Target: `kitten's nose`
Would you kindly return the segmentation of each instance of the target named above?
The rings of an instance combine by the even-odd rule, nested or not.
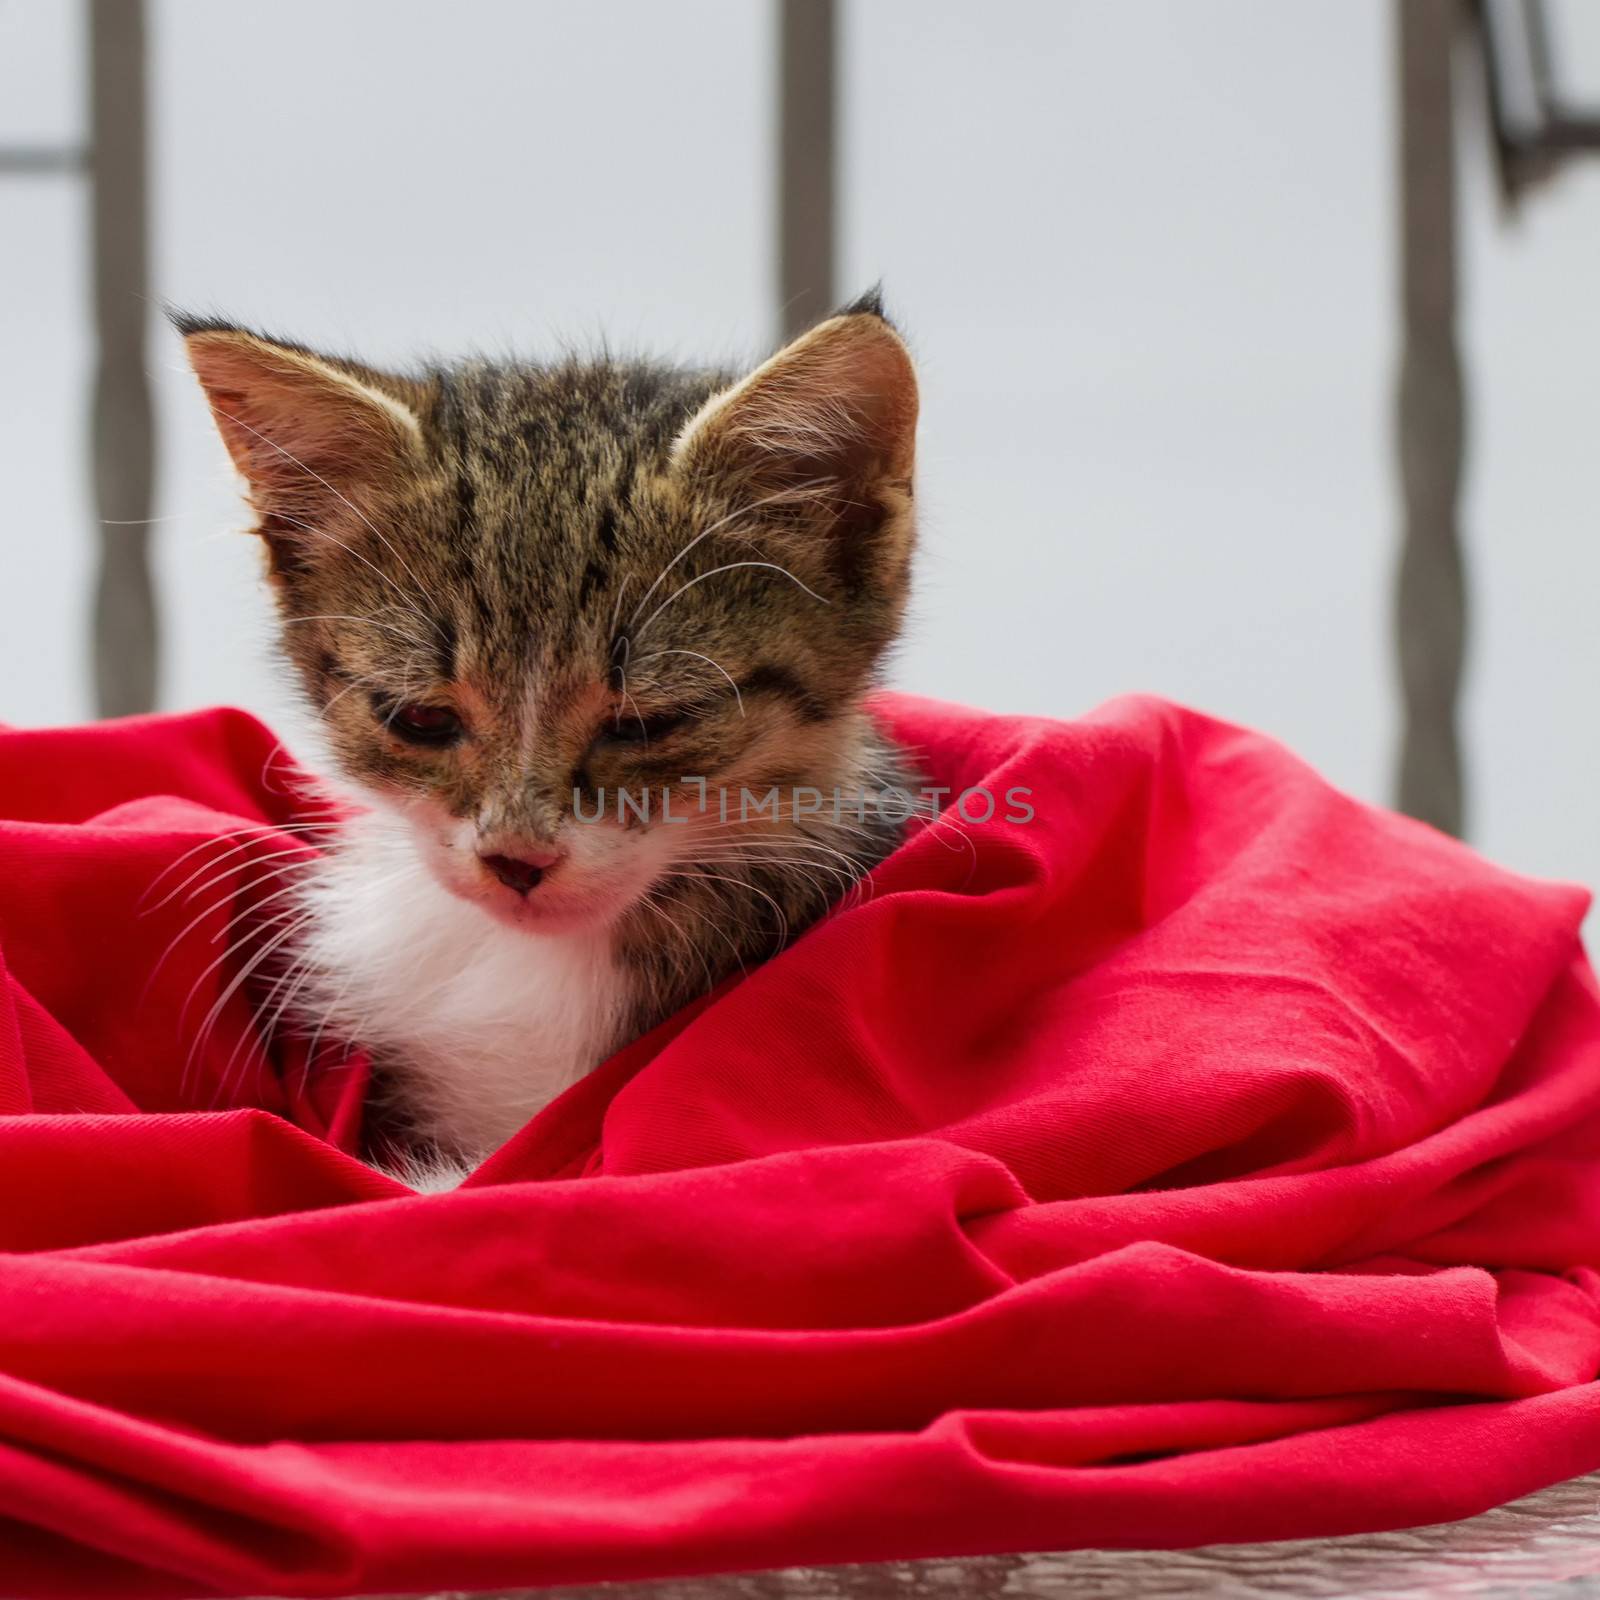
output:
[[[554,865],[559,857],[553,852],[533,853],[527,855],[489,854],[480,857],[484,865],[499,881],[524,897],[538,885],[549,868]]]

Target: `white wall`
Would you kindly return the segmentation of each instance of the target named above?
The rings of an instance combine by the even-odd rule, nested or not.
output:
[[[916,620],[895,672],[905,687],[993,706],[1070,714],[1122,689],[1153,689],[1271,729],[1356,793],[1385,796],[1396,720],[1388,630],[1396,513],[1391,464],[1392,218],[1389,6],[1382,0],[855,0],[845,8],[845,287],[882,277],[922,361],[924,552]],[[756,351],[770,335],[770,11],[752,0],[475,0],[446,7],[420,0],[156,0],[157,293],[380,358],[431,347],[548,348],[554,337],[592,335],[688,355]],[[1472,388],[1472,454],[1465,516],[1476,590],[1468,728],[1475,838],[1494,855],[1532,871],[1600,880],[1600,639],[1591,617],[1600,582],[1600,317],[1600,163],[1566,177],[1509,230],[1498,217],[1481,127],[1464,118],[1465,349]],[[8,516],[0,541],[0,716],[31,723],[87,714],[82,615],[88,547],[82,424],[87,347],[81,204],[60,186],[17,181],[0,190],[0,341],[7,424],[0,437]],[[239,536],[225,461],[164,330],[154,360],[162,429],[159,543],[170,706],[229,699],[279,717],[249,542]],[[76,9],[52,0],[0,4],[0,139],[72,131]],[[1584,64],[1600,60],[1600,6],[1564,13]]]

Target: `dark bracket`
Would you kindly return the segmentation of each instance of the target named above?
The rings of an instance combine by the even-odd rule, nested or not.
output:
[[[1506,198],[1513,203],[1553,174],[1567,159],[1582,153],[1600,153],[1600,114],[1576,108],[1566,98],[1559,82],[1547,0],[1476,0],[1476,14],[1483,46],[1491,118],[1501,182]]]

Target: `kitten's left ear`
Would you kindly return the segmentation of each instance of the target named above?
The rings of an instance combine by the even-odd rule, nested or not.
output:
[[[688,423],[673,448],[673,468],[691,480],[714,485],[751,505],[762,500],[773,525],[829,535],[845,544],[874,537],[889,564],[902,566],[911,546],[910,504],[918,402],[917,383],[910,353],[871,295],[800,336],[741,381],[713,396]]]

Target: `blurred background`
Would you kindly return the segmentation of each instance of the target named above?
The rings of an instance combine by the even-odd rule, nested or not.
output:
[[[1414,409],[1413,695],[1422,739],[1449,740],[1452,525],[1466,557],[1470,621],[1460,719],[1468,836],[1498,859],[1533,872],[1600,882],[1600,313],[1600,158],[1530,159],[1511,173],[1491,122],[1478,9],[1425,0],[881,0],[708,0],[150,0],[145,6],[148,195],[138,204],[137,106],[105,109],[98,202],[70,156],[91,138],[95,81],[115,99],[127,64],[112,52],[91,72],[90,6],[65,0],[0,0],[0,362],[5,426],[0,431],[0,719],[39,724],[91,717],[133,679],[104,657],[96,697],[91,600],[103,544],[120,572],[138,555],[123,526],[148,516],[162,708],[231,701],[290,726],[237,489],[159,302],[214,311],[376,361],[471,348],[532,354],[591,338],[691,360],[759,357],[818,292],[848,298],[877,279],[920,360],[922,549],[915,614],[892,675],[898,687],[1001,709],[1072,715],[1125,690],[1152,690],[1278,734],[1347,790],[1392,801],[1403,722],[1394,601],[1405,520],[1395,407],[1403,341],[1400,9],[1455,31],[1442,52],[1450,172],[1438,179],[1439,71],[1433,81],[1432,191],[1411,196],[1432,256],[1413,336],[1447,323],[1451,264],[1468,431],[1457,506],[1450,505],[1448,346],[1422,352]],[[150,381],[153,479],[147,508],[123,469],[96,504],[90,397],[106,328]],[[1600,5],[1546,6],[1562,79],[1600,91]],[[131,227],[148,235],[143,284],[94,287],[95,239]],[[126,452],[137,395],[103,395],[100,448]]]

